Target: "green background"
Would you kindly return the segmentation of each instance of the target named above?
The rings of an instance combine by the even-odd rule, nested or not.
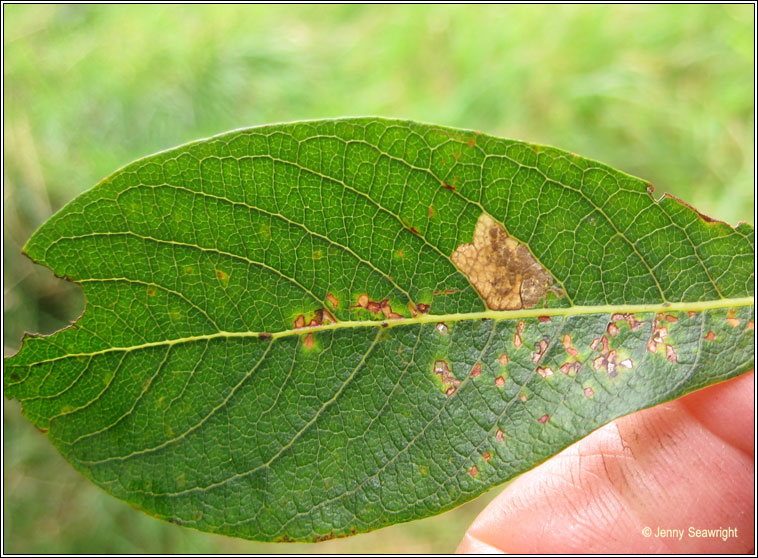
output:
[[[658,6],[654,7],[506,6],[227,6],[5,6],[4,11],[4,353],[16,352],[23,331],[52,332],[76,317],[84,307],[78,287],[53,278],[51,273],[20,256],[20,248],[38,225],[74,196],[133,159],[184,142],[239,127],[301,119],[374,114],[476,129],[492,134],[562,147],[652,181],[658,194],[671,192],[710,216],[730,222],[753,221],[753,97],[753,6]],[[75,472],[21,415],[15,402],[4,401],[4,552],[451,552],[474,517],[498,490],[442,516],[389,528],[367,535],[310,546],[266,545],[199,533],[153,520],[103,493]]]

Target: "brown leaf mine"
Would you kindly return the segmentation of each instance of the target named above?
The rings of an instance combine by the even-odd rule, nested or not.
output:
[[[472,243],[460,245],[452,254],[452,262],[466,275],[485,301],[490,310],[515,310],[525,308],[532,308],[537,305],[553,282],[551,275],[535,260],[527,248],[508,236],[503,226],[497,223],[488,214],[482,214],[478,219]]]

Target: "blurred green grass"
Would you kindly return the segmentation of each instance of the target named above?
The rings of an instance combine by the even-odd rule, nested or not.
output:
[[[16,352],[24,331],[48,333],[66,325],[84,309],[80,290],[20,256],[20,249],[36,227],[69,200],[127,162],[159,150],[238,127],[302,119],[375,114],[457,126],[564,148],[652,181],[658,194],[669,191],[711,216],[732,223],[754,220],[754,100],[753,6],[668,5],[664,6],[167,6],[5,5],[4,10],[4,353]],[[4,551],[10,553],[225,552],[450,552],[493,493],[441,516],[353,538],[310,546],[266,545],[202,534],[153,520],[106,495],[77,474],[20,414],[17,404],[4,401]]]

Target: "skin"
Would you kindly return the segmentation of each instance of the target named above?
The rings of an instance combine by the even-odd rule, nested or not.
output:
[[[680,399],[621,418],[598,430],[514,481],[481,513],[469,528],[458,548],[458,553],[754,553],[754,372],[750,373],[699,391]],[[738,533],[726,539],[689,537],[690,526],[697,529],[736,528]],[[683,538],[655,536],[658,529],[684,529]],[[653,531],[647,538],[642,534],[645,526]]]

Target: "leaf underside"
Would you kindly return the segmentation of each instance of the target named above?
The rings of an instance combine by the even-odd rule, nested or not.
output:
[[[649,183],[564,151],[457,129],[376,118],[354,118],[275,125],[236,131],[147,157],[121,169],[67,205],[39,229],[24,248],[30,258],[84,287],[88,309],[73,326],[47,337],[27,337],[19,353],[5,360],[4,394],[21,401],[26,415],[77,469],[108,492],[157,517],[202,530],[265,541],[315,541],[367,531],[448,510],[529,469],[610,420],[748,371],[753,364],[754,227],[711,221],[673,197],[654,198]],[[509,305],[497,307],[487,285],[502,290]]]

